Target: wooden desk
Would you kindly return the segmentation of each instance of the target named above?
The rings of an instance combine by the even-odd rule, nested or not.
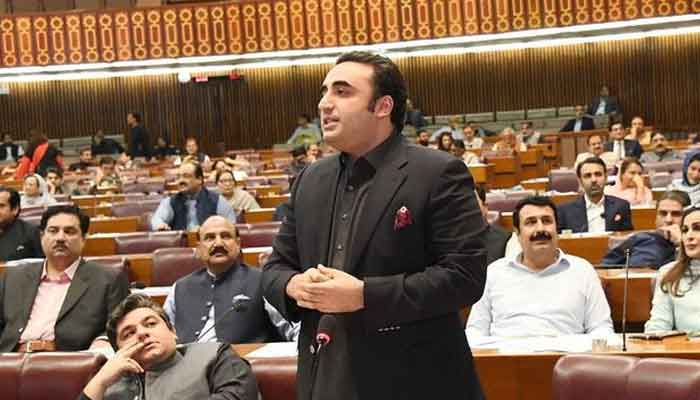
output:
[[[261,208],[256,210],[251,210],[244,213],[244,218],[246,223],[271,222],[273,219],[275,208]]]
[[[116,217],[94,218],[90,219],[89,233],[121,233],[136,232],[139,224],[139,217],[134,216],[130,217]]]
[[[257,199],[258,204],[263,208],[275,208],[281,204],[289,200],[291,195],[286,194],[284,195],[274,195],[259,197]]]
[[[552,377],[555,364],[565,353],[507,353],[496,350],[483,350],[475,349],[473,353],[476,369],[486,397],[490,400],[548,400],[553,398],[552,387]],[[618,350],[612,350],[595,354],[616,355],[624,355],[645,358],[655,357],[670,358],[700,359],[700,342],[689,342],[683,337],[675,337],[659,341],[628,340],[628,350],[625,354]],[[249,360],[255,359],[245,356],[264,345],[262,344],[231,345],[237,353]],[[280,364],[293,363],[295,359],[285,358],[279,358]]]
[[[605,135],[602,137],[607,137],[608,133],[607,129],[597,129],[578,132],[561,132],[558,134],[560,142],[559,144],[561,161],[561,166],[570,168],[573,167],[576,157],[580,153],[589,151],[588,150],[587,140],[589,136],[596,135]]]
[[[490,163],[488,164],[473,165],[467,166],[476,184],[485,185],[489,185],[493,178],[494,168],[494,164]]]
[[[517,153],[517,157],[520,159],[521,169],[521,180],[533,179],[542,177],[546,175],[544,167],[544,157],[541,149],[537,148],[531,148],[526,151]]]
[[[488,156],[486,162],[494,165],[493,170],[493,176],[489,186],[492,188],[508,188],[519,184],[521,180],[521,171],[520,158],[513,156],[495,156]]]

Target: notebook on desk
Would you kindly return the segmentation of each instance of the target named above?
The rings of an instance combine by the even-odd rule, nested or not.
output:
[[[657,332],[641,333],[637,333],[627,334],[627,337],[631,339],[654,340],[662,340],[669,337],[680,336],[685,335],[685,332],[677,331],[659,331]]]

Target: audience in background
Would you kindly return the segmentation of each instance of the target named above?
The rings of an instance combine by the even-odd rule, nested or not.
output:
[[[692,207],[684,211],[681,222],[681,243],[678,259],[661,267],[656,282],[650,319],[645,324],[645,332],[677,330],[688,332],[700,330],[700,289],[698,289],[698,279],[700,275],[700,208]]]
[[[3,141],[0,145],[0,162],[6,161],[17,162],[24,153],[22,146],[14,143],[12,137],[10,133],[3,133]]]
[[[497,133],[492,131],[485,128],[481,127],[479,123],[471,120],[467,122],[466,126],[468,126],[472,128],[476,135],[477,136],[481,138],[491,136],[493,136]]]
[[[322,139],[322,134],[320,128],[316,125],[311,123],[311,117],[307,114],[301,114],[297,119],[297,126],[287,143],[288,144],[296,146],[320,142]]]
[[[600,95],[593,98],[587,110],[587,114],[593,116],[611,114],[620,114],[622,113],[617,97],[610,95],[608,86],[603,85],[600,90]]]
[[[451,145],[450,150],[451,154],[458,158],[462,159],[466,165],[470,165],[482,163],[480,157],[472,152],[466,151],[465,146],[462,140],[455,139]]]
[[[614,166],[617,160],[615,154],[611,152],[605,152],[603,144],[604,139],[602,134],[594,134],[587,137],[588,148],[588,152],[580,153],[578,154],[574,164],[574,169],[584,160],[591,157],[596,157],[600,158],[605,162],[606,166]]]
[[[442,151],[449,152],[451,148],[451,146],[454,140],[452,134],[448,131],[444,131],[444,132],[440,134],[437,140],[437,149]]]
[[[423,129],[421,129],[417,132],[416,143],[419,145],[426,147],[428,147],[430,143],[430,134],[427,130]]]
[[[124,147],[116,141],[110,138],[106,138],[103,130],[99,128],[92,138],[91,152],[93,156],[102,155],[113,155],[120,154],[124,152]]]
[[[94,162],[93,161],[91,148],[87,147],[81,149],[79,155],[79,161],[72,163],[69,167],[69,171],[82,172],[87,172],[88,168],[94,166]]]
[[[122,182],[116,170],[116,160],[108,156],[100,158],[99,166],[95,180],[97,189],[109,189],[116,193],[117,193],[121,190]]]
[[[405,125],[409,125],[413,126],[416,130],[420,130],[423,127],[428,124],[424,117],[423,113],[419,109],[415,108],[411,100],[407,98],[406,103],[406,118]]]
[[[625,137],[625,139],[634,140],[638,141],[642,146],[651,144],[651,130],[644,130],[644,119],[640,116],[636,116],[631,120],[629,133]]]
[[[569,120],[560,130],[560,132],[578,132],[582,131],[595,129],[595,125],[593,119],[585,115],[585,107],[582,105],[575,105],[575,118]]]
[[[48,186],[43,177],[37,174],[33,174],[25,176],[23,184],[23,192],[20,204],[22,208],[38,206],[47,206],[57,203],[48,190]]]
[[[520,200],[513,213],[513,225],[523,251],[515,258],[502,258],[489,265],[484,293],[480,300],[471,307],[466,329],[467,335],[471,338],[481,336],[513,337],[534,336],[553,336],[579,334],[589,334],[594,337],[606,337],[613,332],[610,308],[598,276],[592,265],[584,259],[566,254],[558,247],[557,210],[551,199],[544,197],[531,197]]]
[[[188,162],[192,162],[197,163],[201,165],[207,165],[211,163],[210,157],[203,152],[199,151],[199,147],[196,138],[192,137],[187,137],[185,143],[185,150],[180,157],[179,157],[174,161],[174,165],[179,165]]]
[[[521,124],[521,128],[520,132],[516,136],[518,142],[525,144],[527,146],[531,146],[540,143],[542,135],[540,132],[533,130],[533,121],[522,121]]]
[[[319,143],[309,143],[306,150],[306,155],[307,161],[308,163],[312,163],[319,160],[322,156],[322,151]]]
[[[462,129],[461,125],[464,119],[460,116],[451,116],[448,121],[448,125],[434,131],[431,137],[431,141],[435,140],[442,136],[444,132],[450,133],[452,139],[463,139]]]
[[[229,170],[223,170],[215,172],[215,180],[219,192],[231,205],[237,215],[243,212],[260,208],[260,206],[252,195],[246,191],[236,186],[236,181],[233,172]]]
[[[470,150],[477,149],[481,150],[484,146],[484,142],[482,138],[475,136],[475,130],[470,126],[468,125],[463,128],[463,134],[464,138],[463,141],[466,149]]]
[[[692,205],[697,205],[700,201],[700,149],[691,149],[686,153],[683,164],[682,177],[681,179],[677,179],[672,181],[668,188],[670,190],[680,190],[688,193]]]
[[[681,160],[682,156],[679,152],[668,147],[668,142],[666,136],[660,132],[656,132],[651,135],[651,142],[652,150],[643,153],[640,159],[643,165],[650,162],[661,162]]]
[[[19,216],[21,210],[19,193],[14,189],[6,187],[0,186],[0,261],[7,261],[28,258],[43,258],[44,256],[41,246],[39,231],[37,227],[21,219]]]
[[[178,178],[181,191],[162,200],[151,219],[152,230],[195,230],[208,218],[213,215],[219,215],[225,217],[235,224],[236,215],[231,205],[223,196],[204,187],[204,175],[201,165],[189,162],[185,162],[179,167]]]
[[[489,223],[488,218],[488,208],[486,204],[486,192],[483,186],[479,185],[475,185],[475,192],[477,195],[477,201],[486,225],[486,230],[482,237],[487,251],[487,265],[490,265],[492,262],[505,256],[506,246],[512,235],[511,233],[506,231],[496,224]]]
[[[638,141],[624,138],[625,134],[625,131],[622,123],[616,122],[611,125],[609,131],[609,141],[604,146],[605,151],[612,152],[618,161],[620,161],[628,157],[640,158],[642,154],[642,149]]]
[[[653,195],[651,191],[645,184],[642,176],[643,170],[642,164],[636,158],[626,158],[621,163],[615,185],[611,186],[605,186],[604,193],[609,196],[614,196],[621,199],[627,200],[632,206],[639,205],[644,205],[651,204],[653,200]]]
[[[95,182],[91,178],[87,177],[80,177],[77,181],[71,192],[71,196],[81,196],[90,195],[94,194],[93,188],[94,190]]]
[[[70,190],[63,182],[63,171],[57,168],[51,167],[46,169],[46,181],[48,188],[48,190],[51,195],[64,194],[69,194]]]
[[[527,146],[519,141],[513,129],[509,127],[505,127],[502,131],[499,136],[500,140],[492,146],[492,151],[513,152],[513,151],[518,152],[525,151],[527,150]]]
[[[169,157],[179,155],[179,150],[175,147],[171,145],[168,136],[164,135],[165,136],[159,136],[156,141],[156,144],[153,150],[153,154],[156,158],[160,160],[164,160]]]
[[[583,188],[584,194],[572,201],[561,204],[557,208],[558,226],[560,230],[570,230],[574,232],[595,232],[599,233],[613,231],[624,231],[633,230],[631,216],[630,205],[628,201],[612,196],[603,195],[607,177],[605,164],[600,158],[592,157],[585,160],[578,165],[576,171],[580,186]]]
[[[152,149],[150,135],[142,123],[142,118],[140,114],[136,112],[129,112],[127,115],[127,123],[130,129],[129,140],[129,156],[133,158],[140,157],[145,157],[147,161],[152,157]]]
[[[108,342],[103,339],[108,315],[128,294],[129,286],[126,274],[83,260],[81,257],[91,219],[74,206],[54,206],[43,213],[40,224],[42,249],[46,257],[45,261],[24,265],[20,268],[8,268],[0,277],[0,318],[2,329],[0,333],[0,352],[68,351],[81,351],[89,348],[108,347]]]
[[[604,257],[601,264],[606,265],[624,265],[626,261],[626,249],[630,249],[630,265],[658,268],[676,259],[676,248],[680,246],[681,238],[680,224],[684,208],[690,205],[690,199],[686,192],[673,190],[666,192],[658,202],[656,208],[656,231],[641,232],[634,234],[622,243],[609,251]]]
[[[35,173],[44,176],[47,168],[51,167],[63,169],[63,158],[60,152],[57,148],[50,144],[47,137],[37,129],[32,129],[30,132],[30,138],[26,153],[21,157],[15,173],[15,180],[23,179],[26,175]]]
[[[297,176],[308,164],[306,154],[306,149],[304,145],[300,145],[289,151],[293,159],[289,165],[284,171],[293,178]]]

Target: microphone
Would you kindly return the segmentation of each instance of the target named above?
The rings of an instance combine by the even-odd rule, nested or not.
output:
[[[334,315],[324,314],[320,318],[315,339],[315,344],[310,345],[310,350],[312,354],[312,367],[311,365],[312,376],[310,388],[310,398],[313,400],[315,383],[317,379],[317,371],[321,352],[332,340],[337,324],[337,320]]]
[[[199,335],[197,336],[196,340],[203,337],[213,329],[231,313],[234,312],[242,312],[246,311],[251,301],[250,297],[244,294],[239,294],[233,297],[233,298],[231,307],[224,312],[211,326]]]
[[[628,287],[629,279],[629,275],[630,259],[631,249],[629,245],[625,249],[625,275],[624,282],[623,299],[622,322],[622,351],[625,352],[627,351],[626,342],[626,329],[627,307]]]

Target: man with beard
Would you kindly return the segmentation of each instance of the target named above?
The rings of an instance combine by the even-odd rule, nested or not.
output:
[[[422,146],[427,147],[429,146],[430,136],[429,132],[427,130],[423,129],[418,132],[418,133],[416,141],[417,144]]]
[[[20,194],[14,189],[0,186],[0,261],[6,261],[27,258],[43,258],[44,256],[41,247],[39,232],[37,228],[19,218],[20,208]]]
[[[643,153],[639,161],[643,164],[653,162],[660,162],[682,160],[683,156],[679,152],[668,147],[668,141],[664,134],[660,132],[655,132],[651,138],[651,142],[653,150]]]
[[[604,337],[613,332],[610,308],[597,274],[591,264],[584,259],[566,254],[558,248],[557,217],[556,206],[549,198],[534,196],[523,199],[517,204],[513,213],[514,232],[518,235],[522,250],[515,258],[504,257],[489,266],[484,294],[472,308],[469,316],[466,330],[469,338],[480,336],[514,337],[586,334],[596,337]]]
[[[199,243],[197,249],[197,256],[206,266],[176,281],[165,302],[164,309],[177,332],[180,343],[201,342],[248,343],[293,340],[298,333],[298,327],[289,323],[263,298],[261,285],[262,271],[258,268],[252,268],[240,261],[240,240],[235,227],[229,220],[219,216],[212,216],[206,220],[199,230]],[[224,317],[234,302],[240,302],[235,311]]]
[[[631,216],[630,205],[628,201],[612,196],[604,195],[604,187],[607,179],[605,163],[599,157],[590,157],[579,164],[576,169],[579,182],[584,191],[583,195],[572,201],[560,205],[557,210],[558,215],[558,226],[560,231],[568,229],[574,232],[593,232],[626,231],[633,230]]]

